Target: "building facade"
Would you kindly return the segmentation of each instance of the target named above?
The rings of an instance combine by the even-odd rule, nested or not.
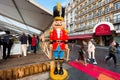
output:
[[[119,41],[120,37],[119,39],[120,33],[119,35],[120,31],[120,0],[70,0],[70,1],[66,7],[66,21],[68,30],[70,31],[69,36],[83,35],[90,34],[88,35],[92,34],[92,37],[95,38],[96,42],[99,44],[100,44],[100,40],[101,38],[102,39],[102,44],[100,45],[108,45],[107,41],[108,42],[109,42],[111,37],[115,37],[115,39]],[[100,39],[97,37],[100,37],[94,34],[96,33],[93,32],[93,28],[96,27],[94,26],[100,22],[109,22],[113,24],[114,25],[114,29],[116,30],[112,31],[110,35],[101,35],[101,37]],[[73,26],[69,25],[73,23],[69,21],[73,21],[74,23],[74,25]],[[74,18],[72,17],[71,19],[71,16],[74,16]],[[70,13],[75,12],[72,14]],[[85,38],[87,38],[86,36]],[[74,20],[71,20],[72,19]]]
[[[74,29],[76,29],[75,19],[76,21],[75,17],[76,15],[75,10],[76,12],[76,1],[75,0],[71,0],[66,6],[65,12],[66,14],[65,15],[66,23],[66,27],[70,33],[74,33],[75,32]]]

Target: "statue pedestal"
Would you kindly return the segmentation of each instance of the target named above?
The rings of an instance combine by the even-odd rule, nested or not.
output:
[[[61,74],[56,74],[55,76],[54,72],[54,68],[50,70],[50,79],[53,80],[67,80],[68,74],[68,72],[64,69],[63,68],[64,74],[60,75]]]

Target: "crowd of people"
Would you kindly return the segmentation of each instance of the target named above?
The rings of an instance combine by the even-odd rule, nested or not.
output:
[[[40,47],[40,39],[38,35],[37,37],[34,33],[32,36],[28,34],[27,36],[24,32],[18,37],[18,42],[19,40],[21,44],[22,56],[27,56],[27,53],[31,53],[31,52],[35,54],[37,53],[37,49],[38,51]],[[5,31],[6,34],[2,35],[0,39],[0,45],[4,46],[3,47],[3,59],[6,59],[10,57],[11,50],[15,41],[14,38],[15,37],[10,34],[10,31]]]
[[[88,42],[87,49],[85,49],[86,44],[84,44],[84,40],[82,43],[81,41],[80,48],[78,51],[79,54],[77,59],[75,60],[78,62],[84,61],[82,62],[84,63],[82,64],[87,65],[87,61],[89,63],[97,64],[97,62],[95,56],[95,50],[96,48],[95,43],[93,39],[90,39]],[[115,54],[116,52],[117,47],[119,46],[117,42],[115,40],[111,40],[108,50],[109,50],[109,53],[107,57],[105,57],[105,61],[106,63],[109,59],[113,59],[115,67],[116,66],[120,64],[117,63],[117,59]]]
[[[22,56],[27,56],[27,53],[31,53],[31,52],[35,54],[38,52],[36,51],[40,49],[40,37],[35,35],[34,33],[32,36],[28,34],[27,36],[24,32],[20,35],[22,36],[19,36],[18,40],[19,40],[21,44]],[[78,59],[75,60],[80,61],[82,60],[84,65],[87,65],[87,61],[88,62],[92,63],[91,62],[94,64],[98,64],[97,63],[95,56],[95,50],[96,48],[95,43],[93,39],[91,39],[88,41],[87,48],[86,50],[85,47],[86,45],[84,41],[81,42],[79,52],[78,50],[79,56],[78,54]],[[4,46],[3,47],[3,59],[6,59],[10,57],[10,53],[13,45],[14,43],[14,38],[10,33],[10,31],[4,31],[7,33],[3,35],[0,37],[0,45]],[[106,62],[110,59],[112,58],[114,62],[114,65],[118,65],[117,63],[117,59],[115,55],[117,47],[120,45],[113,40],[110,42],[109,51],[109,53],[107,57],[105,58],[105,62]],[[74,43],[73,42],[71,46],[72,46],[71,50],[74,46]]]

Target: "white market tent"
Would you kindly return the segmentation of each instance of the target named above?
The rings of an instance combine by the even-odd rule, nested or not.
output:
[[[41,31],[44,31],[50,27],[53,19],[52,14],[53,13],[49,11],[44,8],[36,3],[34,0],[0,0],[0,15],[4,16],[11,19],[26,25],[32,27]]]

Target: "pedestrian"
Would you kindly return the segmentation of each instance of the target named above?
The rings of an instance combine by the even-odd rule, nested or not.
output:
[[[120,54],[120,47],[118,42],[116,42],[116,47],[115,45],[116,49],[116,53],[119,54]]]
[[[3,59],[6,59],[10,57],[10,54],[13,43],[13,37],[14,36],[10,35],[10,31],[5,31],[6,34],[5,34],[1,36],[1,40],[3,47]],[[6,53],[6,48],[7,50],[7,56]]]
[[[115,47],[118,48],[119,47],[119,43],[118,42],[114,42],[116,43]]]
[[[38,51],[40,48],[40,41],[39,36],[36,37],[37,41],[37,44],[36,47]]]
[[[76,60],[81,62],[86,66],[87,65],[86,56],[86,52],[84,43],[82,42],[80,46],[80,48],[78,52],[79,54],[78,59],[76,59]],[[81,60],[82,60],[83,61],[81,61]]]
[[[74,47],[74,41],[72,41],[72,50]]]
[[[1,48],[2,42],[1,37],[0,35],[0,50]]]
[[[88,43],[88,59],[87,59],[90,63],[92,61],[93,64],[97,64],[95,57],[95,49],[94,40],[92,38]]]
[[[28,53],[31,53],[32,48],[31,44],[32,40],[32,38],[28,33]]]
[[[32,40],[32,45],[33,51],[36,55],[36,50],[37,40],[34,34],[33,35]]]
[[[105,60],[106,63],[110,58],[113,58],[114,63],[115,67],[117,64],[116,55],[115,57],[116,47],[116,42],[115,41],[111,41],[109,48],[109,55],[108,56]]]
[[[26,56],[27,54],[27,37],[24,32],[23,32],[20,38],[21,46],[23,54],[23,56]]]

